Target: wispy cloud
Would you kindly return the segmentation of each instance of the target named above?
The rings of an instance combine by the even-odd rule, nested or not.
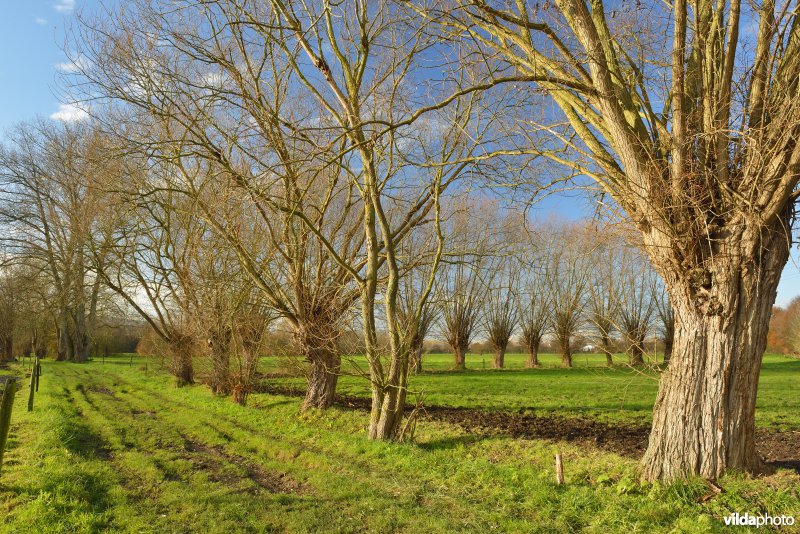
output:
[[[47,24],[48,22],[48,20],[42,17],[36,17],[34,20],[35,24],[43,26]]]
[[[74,60],[65,62],[58,63],[54,66],[59,72],[66,73],[74,73],[82,71],[86,69],[89,65],[88,60],[83,56],[77,56]]]
[[[75,7],[75,0],[58,0],[53,6],[55,10],[61,13],[67,13],[72,11]]]
[[[50,119],[65,122],[77,122],[89,118],[89,114],[85,109],[74,103],[68,104],[60,104],[58,110],[50,115]]]

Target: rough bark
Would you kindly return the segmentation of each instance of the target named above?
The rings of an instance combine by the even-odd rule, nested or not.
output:
[[[241,406],[245,406],[246,404],[247,390],[241,386],[237,385],[232,390],[232,400],[237,404]]]
[[[71,341],[67,331],[68,325],[64,312],[63,311],[57,329],[57,348],[56,361],[64,361],[72,359]]]
[[[313,408],[324,409],[330,407],[333,403],[342,360],[335,351],[327,349],[306,349],[306,358],[309,363],[307,375],[307,387],[302,410]]]
[[[732,232],[720,248],[709,284],[703,297],[684,291],[691,284],[685,280],[666,278],[675,314],[675,332],[669,368],[663,374],[655,406],[652,430],[647,451],[643,460],[644,476],[651,480],[672,480],[693,475],[714,479],[730,469],[759,472],[764,466],[756,451],[754,418],[758,380],[771,309],[774,303],[780,274],[788,258],[789,244],[782,222],[771,230],[771,235],[762,237]]]
[[[644,353],[642,344],[638,339],[633,343],[632,343],[629,349],[630,365],[635,366],[640,366],[644,365],[643,354]]]
[[[177,335],[169,340],[170,352],[170,369],[179,387],[194,383],[194,376],[192,352],[193,346],[193,341],[189,336],[183,335]]]
[[[412,369],[414,373],[418,373],[422,372],[422,357],[423,347],[424,346],[420,345],[415,348],[413,353],[412,360]]]
[[[210,382],[210,386],[213,393],[217,395],[227,395],[231,393],[230,358],[230,348],[232,333],[230,328],[223,327],[221,328],[215,328],[210,337],[209,342],[211,350],[212,368],[212,374]]]
[[[6,361],[10,361],[14,359],[13,350],[13,335],[5,335],[2,339],[2,360]]]
[[[504,359],[506,351],[506,347],[495,347],[494,351],[493,364],[493,368],[500,369],[504,368]]]
[[[613,355],[610,348],[610,341],[607,335],[601,337],[601,352],[605,355],[606,359],[606,363],[608,367],[612,367],[614,364],[613,359]]]
[[[528,356],[526,360],[526,368],[538,368],[540,364],[538,359],[539,343],[528,345]]]
[[[466,347],[458,346],[454,348],[454,370],[465,370],[465,356],[467,351]]]
[[[370,427],[369,434],[369,439],[394,440],[400,438],[407,394],[406,380],[404,378],[401,382],[401,386],[383,392],[381,404],[381,410],[379,419]]]
[[[180,386],[188,385],[193,383],[193,366],[191,354],[183,353],[178,358],[176,362],[177,366],[175,374],[177,380],[177,384]]]
[[[665,332],[664,341],[664,354],[663,358],[664,364],[669,364],[670,359],[672,354],[674,334],[674,321],[672,321],[672,324],[668,325]]]
[[[569,349],[565,350],[562,349],[562,367],[568,368],[572,367],[572,355],[570,350]]]

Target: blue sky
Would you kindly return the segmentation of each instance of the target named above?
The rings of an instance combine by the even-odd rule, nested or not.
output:
[[[88,2],[80,0],[26,0],[22,1],[5,2],[3,15],[0,19],[0,94],[3,104],[0,108],[0,129],[5,130],[17,122],[30,119],[38,115],[46,117],[61,110],[61,117],[68,117],[72,108],[61,106],[54,92],[58,68],[69,68],[63,49],[65,29],[69,24],[75,10]]]
[[[63,50],[65,35],[76,10],[95,7],[98,0],[27,0],[8,2],[4,6],[4,16],[0,18],[0,103],[0,131],[5,131],[16,123],[39,116],[65,120],[80,118],[81,112],[67,102],[59,102],[57,87],[58,71],[71,68]],[[570,197],[552,196],[534,208],[538,218],[550,212],[567,219],[576,219],[590,213],[586,200]],[[778,290],[777,304],[784,306],[793,298],[800,294],[800,256],[795,245]]]

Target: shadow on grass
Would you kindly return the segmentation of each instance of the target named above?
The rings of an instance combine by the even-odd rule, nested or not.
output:
[[[426,442],[416,444],[419,448],[427,451],[448,450],[454,449],[463,446],[474,444],[485,440],[490,437],[485,435],[468,434],[466,435],[454,436],[440,439],[436,439]]]
[[[784,460],[782,461],[767,461],[767,465],[772,468],[783,469],[791,470],[800,475],[800,460]]]

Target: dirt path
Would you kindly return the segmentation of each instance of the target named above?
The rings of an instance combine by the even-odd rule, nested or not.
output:
[[[516,438],[566,441],[600,449],[628,457],[640,458],[646,449],[650,430],[649,425],[612,425],[581,417],[541,416],[530,414],[517,414],[499,411],[485,411],[468,408],[458,408],[442,406],[425,406],[422,416],[424,420],[444,422],[456,425],[471,433],[489,435],[508,435]],[[757,429],[756,434],[757,444],[761,456],[774,466],[788,468],[800,472],[800,430],[780,431]],[[370,399],[352,396],[336,395],[336,404],[346,408],[361,410],[370,410]],[[265,386],[261,392],[291,396],[304,396],[302,391],[292,388]]]

